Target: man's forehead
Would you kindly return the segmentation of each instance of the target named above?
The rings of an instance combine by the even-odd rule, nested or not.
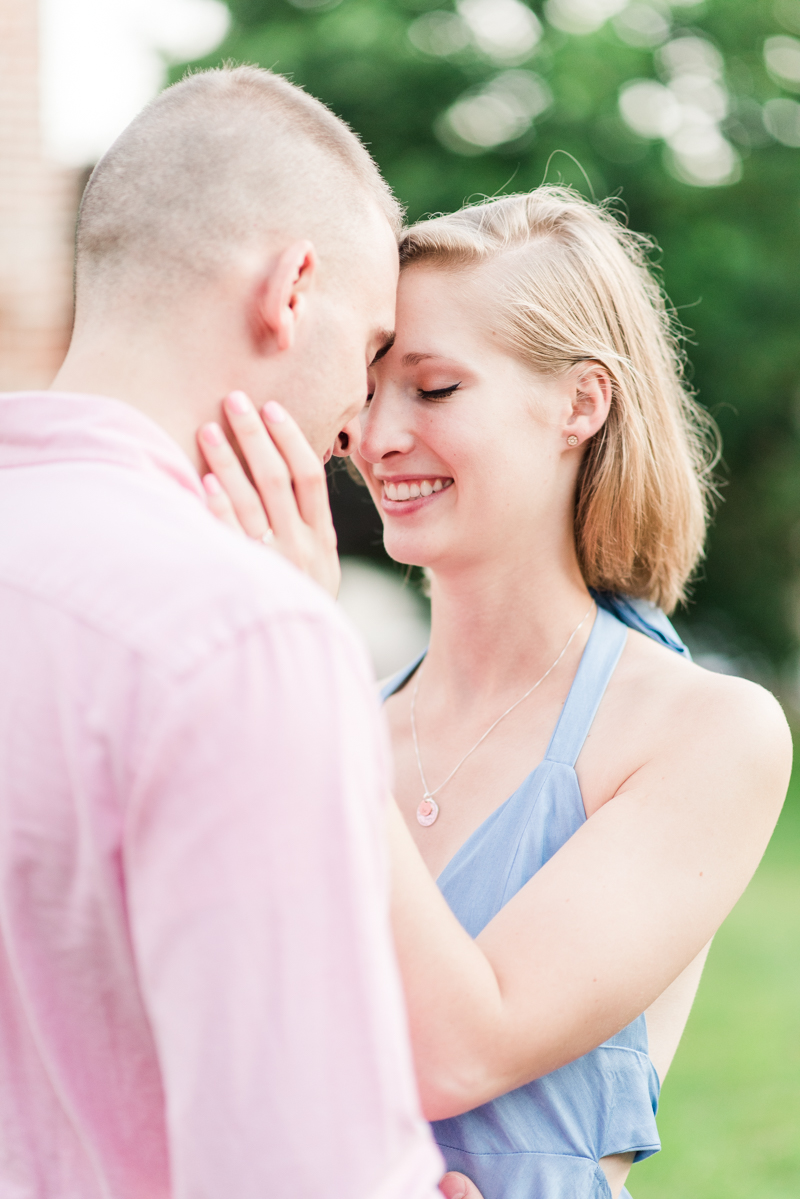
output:
[[[353,282],[356,292],[355,304],[372,327],[371,340],[375,350],[380,350],[393,334],[399,271],[399,253],[396,238],[383,213],[372,213],[363,230],[358,247],[350,259],[354,269]]]
[[[395,285],[399,274],[399,249],[396,236],[384,214],[377,210],[373,210],[362,224],[360,236],[361,247],[365,252],[364,258],[369,261],[373,275],[380,276],[381,282]]]

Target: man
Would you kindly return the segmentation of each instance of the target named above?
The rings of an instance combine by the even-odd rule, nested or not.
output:
[[[0,1193],[33,1199],[303,1199],[307,1196],[401,1199],[431,1196],[442,1163],[419,1113],[388,926],[381,798],[386,791],[384,752],[364,653],[324,593],[276,554],[230,533],[208,513],[197,470],[196,428],[219,415],[221,398],[240,387],[261,403],[279,395],[321,457],[356,416],[365,398],[367,364],[389,344],[393,320],[399,211],[361,143],[327,109],[280,78],[250,67],[195,75],[168,90],[136,119],[97,167],[83,200],[77,242],[75,331],[70,351],[52,392],[0,398],[0,661]],[[465,1182],[450,1178],[448,1194],[467,1194]]]

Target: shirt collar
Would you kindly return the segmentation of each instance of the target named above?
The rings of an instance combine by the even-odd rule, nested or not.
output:
[[[0,394],[0,468],[15,467],[72,461],[112,463],[145,473],[156,472],[167,475],[205,502],[205,493],[196,469],[178,444],[155,422],[125,402],[99,395],[47,391]]]

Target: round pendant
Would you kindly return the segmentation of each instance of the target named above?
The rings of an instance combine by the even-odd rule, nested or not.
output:
[[[430,796],[425,796],[418,806],[416,815],[419,824],[425,827],[431,826],[436,820],[439,814],[439,807],[435,800]]]

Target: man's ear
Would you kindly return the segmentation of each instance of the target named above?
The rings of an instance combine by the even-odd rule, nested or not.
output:
[[[613,387],[611,377],[605,366],[598,362],[593,361],[579,364],[572,377],[572,402],[571,411],[563,429],[569,446],[573,447],[586,441],[600,429],[607,419],[613,395]]]
[[[317,259],[313,244],[308,241],[298,241],[287,247],[271,265],[262,279],[254,297],[252,328],[259,350],[263,352],[270,350],[285,351],[295,343],[297,328],[305,313],[307,296],[316,279]]]

